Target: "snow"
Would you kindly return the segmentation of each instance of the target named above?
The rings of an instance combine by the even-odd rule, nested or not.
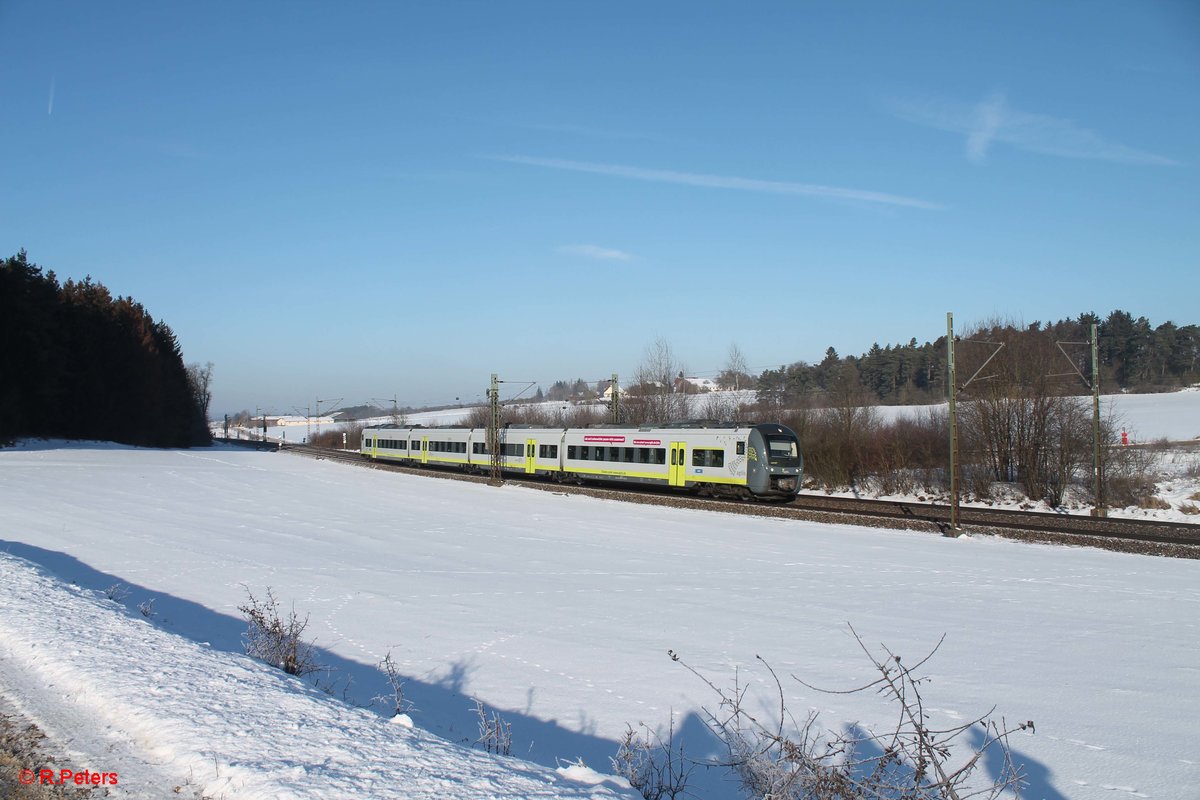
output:
[[[1032,779],[1028,798],[1194,797],[1200,795],[1200,563],[978,537],[962,538],[639,506],[511,486],[491,487],[229,447],[183,452],[47,441],[0,450],[0,689],[86,768],[119,773],[124,797],[165,797],[176,786],[217,797],[630,797],[607,771],[626,723],[674,730],[696,757],[717,751],[701,726],[702,708],[717,703],[709,688],[665,655],[669,648],[721,686],[739,675],[766,709],[774,703],[758,654],[781,674],[789,708],[800,719],[812,708],[829,728],[886,726],[892,717],[874,696],[821,694],[791,679],[837,690],[861,684],[871,673],[847,627],[913,660],[947,638],[927,667],[926,707],[935,726],[964,721],[993,707],[1008,720],[1034,719],[1038,733],[1016,735],[1012,747]],[[242,655],[239,605],[267,588],[309,620],[329,695]],[[370,700],[388,690],[378,664],[389,651],[405,678],[412,727],[389,723],[386,709]],[[512,724],[513,759],[480,751],[473,697]],[[734,786],[716,769],[693,776],[704,797],[734,797]],[[103,595],[118,582],[130,591],[120,606]],[[151,621],[136,611],[154,597]]]
[[[116,776],[109,790],[118,796],[168,797],[179,787],[197,796],[255,798],[428,797],[612,797],[616,782],[599,782],[585,791],[547,770],[517,759],[493,757],[457,746],[418,729],[387,725],[374,713],[345,704],[260,663],[199,644],[123,613],[95,593],[60,581],[10,555],[0,553],[0,609],[4,609],[0,686],[69,746],[92,751],[82,760],[95,772]]]
[[[1162,439],[1175,442],[1200,440],[1200,387],[1189,387],[1176,392],[1156,394],[1132,394],[1102,395],[1100,399],[1102,415],[1109,416],[1128,433],[1131,443],[1150,443]],[[878,406],[881,417],[886,420],[902,417],[913,417],[940,409],[944,411],[946,403],[930,405],[894,406]]]

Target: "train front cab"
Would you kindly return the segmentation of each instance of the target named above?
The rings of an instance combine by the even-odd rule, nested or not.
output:
[[[801,485],[803,472],[803,459],[797,435],[788,428],[774,423],[754,425],[748,438],[747,469],[748,488],[757,497],[790,500],[796,496]]]

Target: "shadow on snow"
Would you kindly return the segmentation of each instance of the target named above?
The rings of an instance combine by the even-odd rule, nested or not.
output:
[[[130,582],[117,575],[102,572],[70,555],[19,542],[0,539],[0,551],[28,560],[65,581],[100,593],[119,583],[128,594],[120,601],[129,614],[138,614],[138,605],[153,600],[153,622],[160,628],[221,651],[244,655],[242,636],[248,628],[245,619],[220,613],[197,603]],[[618,742],[596,735],[588,723],[583,733],[567,728],[556,720],[542,720],[517,710],[495,709],[512,727],[512,756],[553,767],[579,759],[603,774],[611,771],[609,758],[617,752]],[[403,675],[405,699],[412,703],[410,714],[418,725],[449,740],[470,747],[479,739],[478,718],[472,697],[466,691],[471,665],[465,661],[449,665],[444,677],[432,683]],[[314,645],[314,653],[323,670],[305,679],[335,697],[390,717],[395,707],[373,702],[373,698],[392,695],[385,674],[375,665],[367,665],[345,658],[318,645]],[[580,709],[581,719],[586,722],[587,709]]]

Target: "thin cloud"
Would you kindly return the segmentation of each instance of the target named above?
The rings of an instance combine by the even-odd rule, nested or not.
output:
[[[631,261],[632,255],[623,251],[590,244],[578,244],[576,245],[568,245],[558,248],[559,252],[564,254],[578,256],[596,260],[609,261]]]
[[[710,188],[729,189],[754,192],[810,196],[824,199],[847,200],[893,205],[933,210],[942,209],[942,205],[914,198],[871,191],[828,186],[652,169],[620,165],[510,155],[506,156],[489,156],[492,160],[639,180]]]
[[[1004,120],[1006,108],[1006,97],[1000,93],[995,93],[976,108],[976,125],[969,133],[967,139],[967,154],[969,159],[977,163],[981,162],[986,158],[987,150],[996,136]]]
[[[1002,143],[1024,151],[1069,158],[1097,160],[1140,165],[1178,166],[1181,162],[1150,152],[1136,149],[1107,139],[1066,119],[1021,111],[1012,107],[1003,93],[994,91],[988,98],[973,107],[954,101],[937,98],[897,101],[889,104],[894,115],[909,122],[965,136],[966,155],[972,162],[981,163],[994,143]]]

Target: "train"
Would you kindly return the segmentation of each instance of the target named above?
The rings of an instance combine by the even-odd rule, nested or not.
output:
[[[508,425],[500,430],[500,466],[505,474],[540,476],[564,482],[587,483],[628,483],[666,487],[704,495],[783,501],[794,500],[803,479],[803,457],[796,434],[782,424],[725,423],[695,420],[645,427],[608,425],[579,428],[555,428]],[[493,468],[486,427],[369,427],[362,432],[360,454],[370,460],[457,468],[471,472],[486,472]]]

